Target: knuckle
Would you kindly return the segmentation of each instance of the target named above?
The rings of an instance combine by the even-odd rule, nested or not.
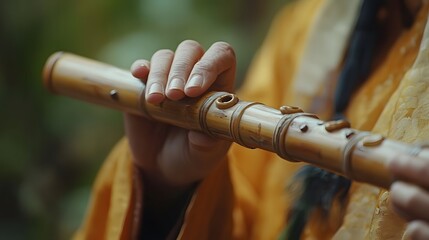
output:
[[[235,52],[233,48],[229,43],[220,41],[222,42],[217,42],[213,44],[213,48],[214,46],[217,50],[218,51],[224,54],[229,57],[235,58]]]
[[[214,62],[213,62],[206,60],[201,60],[195,64],[195,69],[199,71],[208,72],[216,72],[216,68]]]
[[[183,84],[186,84],[186,81],[182,75],[176,74],[171,74],[173,75],[169,75],[168,80],[169,81],[174,80],[172,79],[176,79],[180,80]],[[167,83],[168,86],[170,86],[170,83]]]
[[[427,227],[419,221],[417,221],[412,223],[412,226],[409,226],[408,230],[407,228],[407,236],[411,239],[427,239],[429,236],[427,235],[429,229],[426,229]]]
[[[183,48],[184,48],[201,49],[202,49],[202,48],[199,42],[198,42],[194,40],[185,40],[181,42],[178,47]]]
[[[406,209],[410,209],[418,205],[419,201],[419,194],[418,190],[413,188],[414,189],[410,190],[409,195],[405,201],[404,202],[404,206]]]
[[[224,81],[215,81],[212,86],[213,88],[217,90],[228,91],[233,91],[229,85],[228,82]]]
[[[172,69],[173,72],[177,72],[180,73],[192,68],[192,64],[188,59],[182,58],[178,58],[180,59],[175,59],[173,68]]]
[[[164,69],[155,69],[150,72],[150,79],[154,81],[160,81],[164,79],[165,77],[166,79],[166,73]]]
[[[172,50],[168,49],[162,49],[157,51],[153,54],[153,58],[169,58],[174,55],[174,52]]]

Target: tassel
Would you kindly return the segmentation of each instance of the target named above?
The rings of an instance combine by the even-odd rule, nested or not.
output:
[[[326,218],[329,217],[329,212],[336,197],[340,200],[341,203],[344,203],[351,184],[350,180],[313,166],[304,166],[297,172],[288,188],[296,197],[287,217],[288,221],[288,225],[279,238],[291,240],[300,239],[302,233],[309,218],[315,209],[321,209],[322,217]]]

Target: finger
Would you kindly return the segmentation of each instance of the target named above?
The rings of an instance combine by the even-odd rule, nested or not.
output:
[[[169,74],[166,95],[169,99],[176,100],[180,99],[184,97],[184,87],[193,67],[198,60],[203,56],[204,50],[198,42],[191,40],[186,40],[181,43],[176,50],[171,68]]]
[[[225,159],[225,155],[230,145],[229,142],[215,139],[201,133],[177,128],[170,132],[164,143],[164,146],[169,146],[169,150],[164,149],[159,156],[159,160],[158,165],[168,182],[175,185],[181,186],[203,179],[221,160]]]
[[[424,190],[414,185],[409,184],[402,182],[395,182],[391,187],[391,198],[393,206],[398,209],[399,215],[405,215],[404,217],[408,219],[420,219],[424,220],[429,221],[429,194]]]
[[[141,80],[145,83],[146,83],[149,72],[150,66],[150,62],[144,59],[140,59],[138,60],[137,60],[131,65],[130,70],[133,76],[140,79]]]
[[[406,229],[405,233],[406,239],[419,240],[424,240],[429,239],[429,224],[425,222],[421,221],[414,221],[410,223],[409,223]]]
[[[161,102],[165,99],[165,88],[167,81],[168,75],[173,58],[175,54],[170,50],[159,50],[152,56],[151,63],[151,68],[148,77],[146,89],[146,93],[145,97],[147,102],[154,104],[157,104]]]
[[[166,134],[166,127],[159,123],[154,123],[147,119],[143,117],[128,113],[124,113],[124,119],[125,133],[127,137],[130,147],[131,153],[133,157],[133,161],[136,165],[142,169],[154,171],[157,167],[154,160],[155,159],[162,146],[164,138]],[[146,136],[156,136],[154,137],[148,137]]]
[[[234,83],[236,67],[236,59],[234,51],[228,43],[222,42],[217,42],[210,47],[203,56],[200,61],[196,63],[185,86],[185,93],[187,96],[194,97],[198,96],[208,90],[213,85],[213,89],[216,90],[232,91]]]
[[[396,179],[414,183],[421,186],[426,189],[429,189],[429,160],[421,158],[413,157],[406,155],[401,155],[389,161],[389,168],[392,172]]]

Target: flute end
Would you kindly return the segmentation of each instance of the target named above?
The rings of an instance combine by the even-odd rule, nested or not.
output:
[[[64,53],[65,52],[59,51],[54,53],[49,57],[44,66],[42,74],[43,83],[46,89],[50,90],[49,91],[54,93],[55,91],[52,85],[52,75],[55,65]]]

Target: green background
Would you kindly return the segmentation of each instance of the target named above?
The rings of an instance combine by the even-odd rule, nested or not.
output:
[[[275,13],[286,0],[143,0],[121,1],[117,0],[2,0],[0,4],[0,103],[1,110],[0,125],[0,207],[0,239],[69,239],[81,222],[88,200],[92,183],[98,169],[111,148],[123,136],[122,113],[63,97],[52,95],[44,89],[41,80],[41,73],[44,63],[50,54],[59,50],[71,52],[128,69],[134,59],[149,58],[157,49],[166,48],[174,49],[184,39],[194,39],[201,42],[206,49],[215,41],[228,41],[235,48],[238,60],[238,80],[243,78],[251,59],[261,42]]]

